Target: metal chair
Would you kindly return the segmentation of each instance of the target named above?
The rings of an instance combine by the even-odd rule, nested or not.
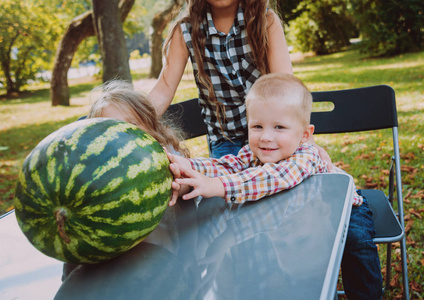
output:
[[[374,243],[387,243],[387,256],[385,289],[390,289],[391,267],[391,255],[392,243],[400,241],[404,299],[409,299],[409,294],[405,237],[403,203],[400,163],[397,114],[394,90],[390,86],[381,85],[377,86],[344,90],[316,92],[312,93],[314,102],[331,102],[335,105],[332,111],[313,112],[311,116],[311,123],[315,125],[315,134],[343,133],[387,129],[391,128],[393,137],[393,154],[389,177],[389,189],[387,197],[383,191],[366,189],[361,192],[367,199],[373,214],[376,232]],[[167,111],[167,115],[180,122],[180,126],[188,135],[188,139],[207,134],[206,126],[203,121],[197,99],[192,99],[180,103],[171,105]],[[395,185],[396,187],[397,213],[393,208]]]
[[[203,120],[201,113],[201,109],[198,103],[198,98],[192,99],[175,104],[173,104],[169,107],[165,113],[166,118],[170,118],[173,122],[174,120],[186,134],[188,139],[189,139],[205,135],[207,134],[207,128]]]
[[[391,267],[391,257],[392,243],[400,241],[403,287],[404,299],[409,299],[409,293],[407,269],[407,260],[405,239],[403,203],[398,135],[398,127],[397,114],[394,90],[390,86],[381,85],[369,87],[334,91],[312,92],[314,102],[331,102],[335,105],[332,111],[312,112],[311,123],[315,125],[315,134],[342,133],[387,129],[392,128],[393,144],[392,162],[390,167],[388,191],[387,197],[383,191],[366,189],[361,192],[367,199],[372,212],[376,231],[374,242],[387,244],[386,278],[385,289],[390,289]],[[394,211],[393,202],[396,189],[397,211]]]

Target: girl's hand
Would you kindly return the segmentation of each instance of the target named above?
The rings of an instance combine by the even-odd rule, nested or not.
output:
[[[171,162],[171,166],[173,163],[177,163],[185,166],[191,169],[192,169],[190,161],[187,158],[169,153],[169,152],[164,148],[170,162]],[[178,178],[182,176],[181,175],[179,168],[175,166],[172,170],[170,165],[170,169],[174,176],[174,178]]]
[[[334,166],[329,155],[326,150],[319,146],[315,144],[315,147],[318,149],[319,155],[323,161],[324,161],[327,166],[329,172],[331,172],[333,170]]]
[[[170,168],[171,173],[173,174],[174,180],[171,185],[172,189],[172,195],[168,205],[171,206],[175,205],[178,198],[189,191],[189,186],[182,186],[179,184],[175,182],[175,178],[179,178],[182,177],[181,171],[178,167],[177,162],[182,165],[185,165],[191,169],[191,164],[189,160],[183,157],[169,153],[165,147],[164,148],[164,149],[171,163],[169,168]]]
[[[326,150],[316,144],[314,140],[314,136],[312,134],[307,142],[313,145],[318,149],[318,153],[321,158],[327,166],[329,172],[333,171],[334,167],[334,166],[329,155]]]
[[[225,197],[225,191],[224,186],[220,179],[216,177],[212,178],[206,176],[192,169],[180,164],[177,164],[178,169],[179,168],[181,173],[184,178],[177,178],[175,181],[177,184],[190,186],[194,189],[192,191],[182,196],[183,200],[188,200],[194,198],[198,196],[202,196],[206,198],[215,197]]]
[[[172,195],[168,205],[171,206],[175,205],[179,197],[180,197],[185,194],[187,194],[190,190],[190,186],[186,185],[182,185],[178,183],[174,180],[171,185],[172,189]],[[170,168],[171,172],[174,174],[174,178],[175,178],[175,174],[179,174],[179,179],[181,176],[181,172],[178,167],[176,163],[171,163]]]

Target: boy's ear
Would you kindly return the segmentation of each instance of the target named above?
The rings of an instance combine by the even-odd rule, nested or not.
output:
[[[314,132],[315,127],[313,127],[315,126],[311,124],[309,125],[308,125],[303,134],[303,136],[301,140],[302,143],[304,143],[311,139]]]

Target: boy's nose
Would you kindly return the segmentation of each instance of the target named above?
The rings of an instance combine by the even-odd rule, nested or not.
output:
[[[264,131],[262,135],[261,136],[261,141],[271,141],[272,139],[272,134],[268,131]]]

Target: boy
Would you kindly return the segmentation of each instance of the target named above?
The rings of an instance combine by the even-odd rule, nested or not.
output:
[[[311,144],[306,143],[312,138],[314,126],[310,124],[310,118],[312,103],[312,96],[302,82],[293,76],[278,74],[269,74],[263,76],[253,85],[246,98],[246,106],[248,121],[248,131],[249,143],[241,149],[237,156],[227,155],[219,159],[205,158],[186,159],[173,155],[169,155],[171,162],[171,170],[176,178],[173,184],[173,188],[183,194],[181,186],[191,186],[193,190],[181,196],[185,200],[200,196],[208,198],[216,196],[224,198],[228,202],[242,203],[246,201],[254,201],[264,197],[295,186],[314,174],[328,172],[327,166],[320,157],[316,148]],[[358,205],[362,204],[362,197],[354,193],[354,204]],[[170,205],[175,204],[176,196],[171,201]],[[334,168],[337,173],[344,171]]]
[[[308,144],[315,127],[309,124],[313,97],[301,81],[290,75],[268,74],[259,78],[251,88],[246,98],[249,144],[241,149],[237,156],[227,155],[219,159],[201,158],[186,159],[173,155],[169,155],[171,163],[170,167],[176,179],[173,183],[174,194],[169,205],[175,205],[178,192],[185,200],[198,196],[209,197],[215,196],[222,197],[228,202],[254,201],[263,197],[295,186],[314,174],[328,171],[327,165],[322,161],[315,146]],[[349,299],[382,299],[382,282],[380,265],[377,248],[372,239],[375,233],[372,215],[367,202],[355,190],[346,243],[341,266],[344,289]],[[334,166],[330,172],[344,172]],[[194,189],[188,192],[190,186]]]

